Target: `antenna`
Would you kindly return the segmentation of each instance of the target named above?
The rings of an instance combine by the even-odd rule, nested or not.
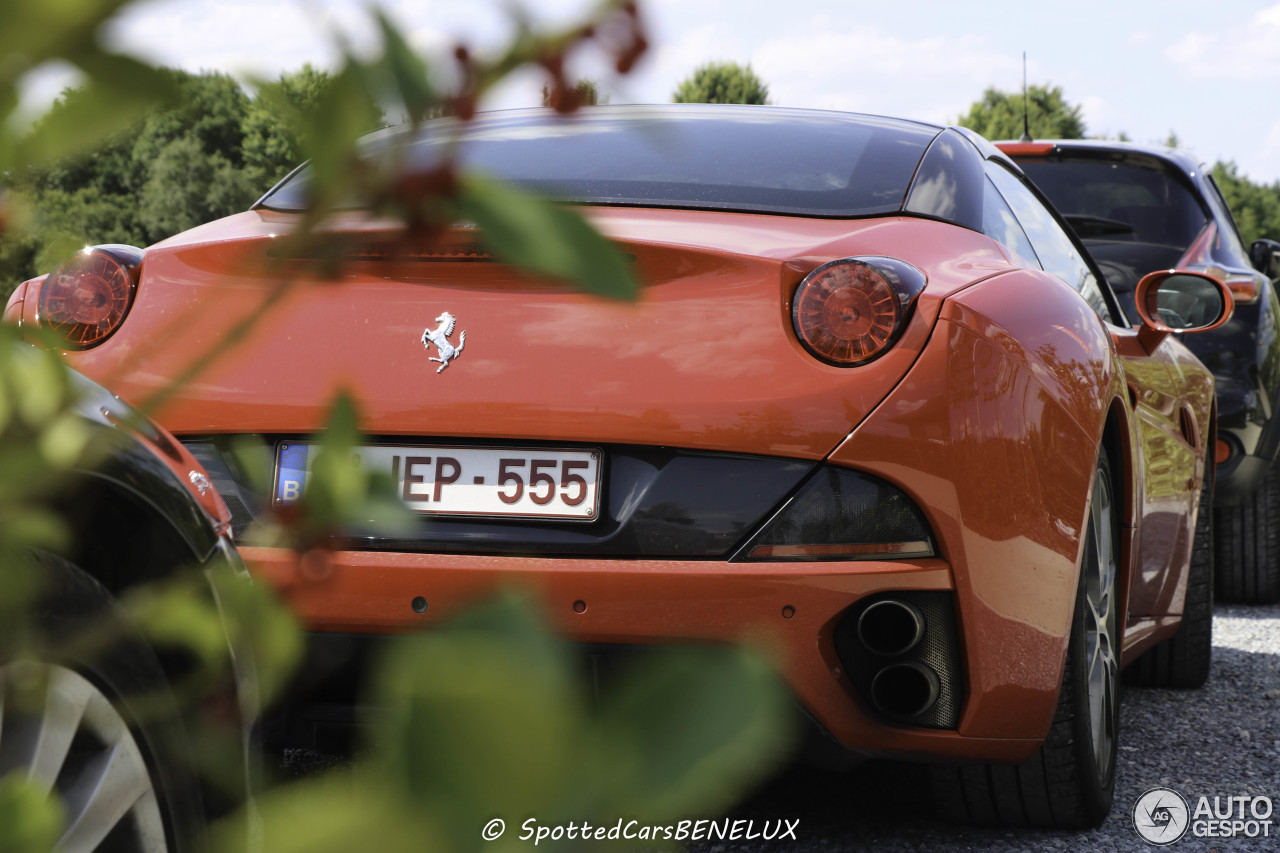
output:
[[[1027,81],[1027,70],[1026,53],[1024,50],[1023,55],[1023,83],[1024,105],[1024,132],[1020,140],[1022,143],[1028,143],[1033,141],[1029,131],[1029,101]]]

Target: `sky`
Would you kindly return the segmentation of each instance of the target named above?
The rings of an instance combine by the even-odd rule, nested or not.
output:
[[[668,102],[679,81],[708,60],[748,63],[768,86],[772,104],[857,111],[944,123],[956,120],[990,85],[1012,93],[1022,87],[1022,53],[1026,51],[1028,82],[1060,86],[1068,102],[1081,105],[1089,136],[1115,136],[1123,132],[1138,142],[1163,142],[1172,132],[1204,161],[1231,160],[1254,181],[1280,181],[1280,2],[1149,0],[1055,3],[907,0],[638,0],[653,48],[633,73],[620,79],[596,56],[580,56],[571,62],[571,74],[592,76],[612,103]],[[367,0],[146,0],[129,7],[101,33],[108,45],[191,71],[218,70],[246,77],[272,78],[307,62],[324,68],[335,63],[337,34],[359,50],[375,43]],[[441,55],[459,40],[479,50],[496,49],[510,32],[510,7],[521,7],[533,21],[551,24],[574,19],[594,4],[580,0],[383,0],[380,5],[426,55]],[[485,106],[496,109],[538,104],[542,79],[527,77],[510,82]],[[31,97],[54,94],[66,79],[53,73],[37,79]]]

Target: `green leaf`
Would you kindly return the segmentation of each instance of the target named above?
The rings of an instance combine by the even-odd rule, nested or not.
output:
[[[243,476],[254,491],[265,494],[271,490],[271,473],[274,462],[274,448],[260,435],[231,436],[229,446],[224,448],[224,453],[228,453],[234,462],[236,472],[239,476]]]
[[[27,349],[10,362],[8,380],[12,391],[16,410],[25,424],[34,428],[43,426],[52,420],[67,407],[70,401],[69,374],[57,354],[51,350],[38,350]]]
[[[237,656],[246,657],[253,672],[259,701],[263,708],[270,707],[286,686],[303,654],[305,638],[296,616],[270,589],[227,573],[214,573],[209,576],[214,587],[228,639]]]
[[[787,692],[762,658],[736,648],[659,649],[642,657],[624,680],[607,696],[600,723],[601,753],[609,769],[600,776],[610,784],[614,808],[627,808],[655,820],[696,813],[712,813],[729,805],[750,785],[774,767],[789,740],[790,704]]]
[[[313,201],[320,208],[315,212],[320,216],[347,195],[359,183],[359,171],[353,168],[358,139],[376,127],[382,114],[366,70],[355,58],[348,56],[343,67],[334,75],[321,97],[314,112],[306,117],[304,137],[310,162],[308,187]]]
[[[527,602],[509,597],[473,611],[459,621],[425,635],[400,640],[387,657],[378,683],[378,705],[388,708],[385,725],[379,729],[380,755],[394,784],[404,789],[410,802],[436,805],[450,819],[450,829],[459,833],[459,842],[469,841],[492,816],[549,815],[554,805],[575,787],[577,735],[583,724],[583,704],[570,675],[564,648],[535,619]]]
[[[0,780],[0,853],[29,853],[52,850],[65,824],[65,815],[60,798],[48,796],[37,782],[23,778],[19,772],[13,772]]]
[[[376,18],[383,35],[384,51],[382,62],[411,121],[415,123],[422,121],[438,103],[438,96],[429,83],[427,66],[408,44],[399,30],[386,16],[381,9],[375,9]]]
[[[375,850],[379,853],[419,853],[426,850],[450,850],[437,842],[444,835],[433,826],[421,808],[410,808],[386,780],[364,769],[348,772],[332,772],[324,776],[297,781],[257,797],[255,811],[216,828],[214,849],[228,853],[242,853],[246,848],[246,838],[262,833],[262,843],[251,848],[280,853],[348,853],[355,850]],[[474,834],[479,839],[479,827]]]
[[[64,412],[45,426],[38,443],[42,455],[56,469],[68,468],[83,458],[91,437],[90,430],[82,415],[72,412]]]
[[[618,249],[583,219],[576,211],[547,199],[474,175],[464,177],[458,203],[459,213],[479,226],[490,248],[506,261],[534,273],[568,281],[586,292],[618,300],[635,300],[637,293],[637,283],[629,261]]]
[[[124,603],[132,621],[155,648],[181,648],[197,659],[206,677],[226,667],[228,648],[222,617],[204,581],[203,575],[183,573],[173,581],[165,584],[153,583],[139,586],[132,591]]]
[[[360,434],[356,405],[349,394],[342,393],[335,398],[326,429],[317,437],[304,495],[289,514],[285,541],[302,552],[323,543],[326,538],[352,527],[391,536],[412,529],[417,523],[417,517],[397,496],[396,485],[389,473],[367,471],[358,460]]]
[[[72,59],[81,51],[91,48],[97,29],[122,7],[134,0],[12,0],[5,0],[4,26],[0,27],[0,56],[18,60],[18,70],[24,71],[50,59],[61,57]],[[0,76],[0,85],[7,82]],[[5,67],[5,72],[14,73]]]

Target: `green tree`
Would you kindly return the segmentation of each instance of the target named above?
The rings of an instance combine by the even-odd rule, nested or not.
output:
[[[145,246],[175,233],[246,208],[262,192],[305,158],[301,126],[324,93],[331,76],[307,66],[262,87],[252,101],[232,77],[216,73],[193,74],[168,68],[159,72],[176,94],[164,107],[154,107],[96,148],[43,165],[12,171],[7,182],[13,206],[29,211],[26,229],[10,229],[0,237],[0,293],[7,293],[22,280],[54,267],[82,245],[114,242]],[[37,133],[69,123],[68,117],[83,114],[93,90],[67,89],[35,127]]]
[[[168,68],[176,84],[179,94],[178,101],[168,108],[149,112],[131,147],[132,157],[143,173],[168,144],[179,138],[194,138],[205,153],[220,152],[238,166],[242,161],[240,151],[244,133],[242,128],[250,100],[237,82],[228,75],[212,72],[196,75]]]
[[[698,67],[691,75],[681,82],[673,94],[671,99],[676,103],[728,103],[761,105],[768,104],[768,87],[749,66],[743,66],[733,62],[713,62]]]
[[[1269,184],[1257,184],[1239,172],[1236,164],[1232,161],[1220,162],[1214,164],[1212,174],[1237,224],[1246,247],[1259,237],[1280,240],[1280,181]]]
[[[150,167],[148,178],[137,197],[139,217],[150,242],[245,209],[262,189],[248,180],[245,170],[235,165],[228,154],[218,150],[206,151],[195,135],[177,137],[158,151]]]
[[[966,113],[955,120],[955,124],[969,128],[992,140],[1020,139],[1024,131],[1024,112],[1027,118],[1031,136],[1037,139],[1076,139],[1085,137],[1085,124],[1082,117],[1082,107],[1067,102],[1060,87],[1030,85],[1025,102],[1021,92],[1009,93],[988,86],[980,100],[974,102]]]
[[[263,192],[303,161],[308,141],[304,139],[305,117],[314,114],[332,80],[332,74],[316,69],[308,63],[296,71],[281,74],[278,80],[261,86],[246,111],[243,122],[243,161],[250,180]]]

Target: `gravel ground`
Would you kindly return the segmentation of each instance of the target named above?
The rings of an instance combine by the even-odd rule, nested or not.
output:
[[[1189,832],[1169,849],[1180,851],[1241,850],[1280,850],[1280,607],[1218,606],[1214,619],[1214,655],[1209,684],[1194,691],[1125,688],[1121,708],[1121,746],[1115,799],[1111,816],[1097,830],[1074,832],[990,830],[947,825],[934,819],[922,775],[914,768],[892,765],[866,765],[847,775],[796,768],[783,773],[735,811],[734,816],[762,821],[799,818],[798,841],[700,844],[692,848],[700,853],[785,850],[791,853],[846,850],[1073,851],[1151,850],[1132,826],[1132,812],[1137,799],[1154,786],[1169,787],[1184,795],[1194,813],[1199,797],[1269,796],[1277,805],[1272,838],[1196,838]]]

